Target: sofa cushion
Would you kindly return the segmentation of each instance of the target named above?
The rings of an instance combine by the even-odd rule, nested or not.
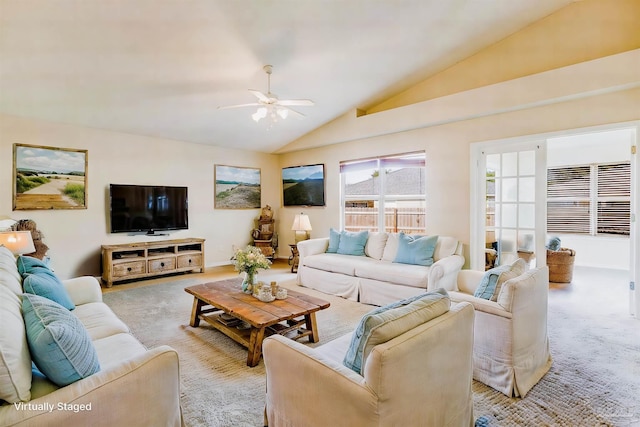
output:
[[[394,261],[398,250],[399,240],[399,233],[389,233],[383,254],[382,260],[392,262]]]
[[[382,259],[388,236],[387,232],[370,232],[365,247],[365,254],[369,257],[378,260]]]
[[[328,253],[337,253],[340,241],[340,232],[332,228],[330,228],[329,242],[326,251]]]
[[[342,231],[340,235],[340,239],[338,248],[337,253],[343,255],[364,256],[365,254],[364,250],[367,240],[368,236],[368,232],[367,230],[359,232],[354,232]]]
[[[435,262],[439,261],[439,260],[455,254],[458,247],[459,242],[456,238],[449,236],[439,236],[434,252],[434,256],[433,257]]]
[[[2,245],[0,245],[0,286],[4,286],[10,289],[14,294],[19,295],[23,294],[22,287],[22,277],[17,268],[15,256],[9,249]]]
[[[23,297],[22,308],[27,334],[27,340],[33,361],[39,370],[44,374],[55,384],[62,387],[100,371],[100,366],[96,352],[88,333],[77,317],[59,304],[46,298],[25,293]]]
[[[350,276],[354,276],[356,271],[356,266],[362,266],[365,271],[371,268],[374,268],[377,261],[367,257],[348,257],[338,254],[322,253],[320,254],[310,255],[304,258],[304,266],[329,272],[338,273]]]
[[[428,277],[431,267],[387,262],[385,261],[377,261],[370,258],[365,258],[373,262],[364,263],[362,262],[353,262],[350,264],[354,270],[354,275],[361,278],[373,279],[379,281],[426,289],[428,284]]]
[[[475,297],[496,301],[500,292],[501,288],[506,281],[514,278],[524,273],[526,269],[526,262],[522,259],[519,258],[511,264],[502,265],[486,271],[481,281],[474,294]]]
[[[427,266],[431,266],[434,262],[433,255],[438,238],[438,236],[413,236],[407,235],[401,232],[399,236],[399,241],[398,250],[394,262],[398,263]]]
[[[450,306],[450,300],[445,290],[439,289],[438,291],[422,294],[375,309],[363,316],[353,334],[351,342],[343,361],[344,365],[361,375],[369,354],[375,346],[388,341],[448,311]]]
[[[96,340],[102,338],[120,333],[128,333],[129,329],[127,325],[119,319],[107,305],[101,302],[95,302],[93,303],[88,303],[77,306],[73,313],[82,323],[92,340]]]
[[[68,294],[63,284],[52,271],[41,267],[36,267],[30,270],[34,273],[25,273],[23,281],[23,286],[24,292],[44,297],[56,302],[69,310],[73,310],[75,306]]]
[[[29,353],[24,322],[21,312],[22,299],[7,287],[0,286],[0,399],[10,403],[15,403],[21,401],[29,401],[31,397],[30,391],[32,378],[31,363],[31,357]]]

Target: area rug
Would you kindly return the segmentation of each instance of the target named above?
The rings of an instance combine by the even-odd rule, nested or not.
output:
[[[640,338],[637,320],[616,318],[608,322],[594,321],[587,312],[581,314],[565,310],[563,304],[549,302],[549,332],[554,363],[548,374],[522,399],[509,398],[474,380],[474,410],[477,427],[517,426],[640,426],[640,404],[637,399],[640,394]],[[180,358],[182,408],[186,424],[191,427],[232,426],[262,426],[263,422],[265,371],[263,362],[253,368],[246,367],[246,349],[207,325],[194,328],[188,326],[193,297],[184,291],[185,287],[204,282],[204,279],[190,278],[104,294],[104,300],[129,327],[134,335],[149,348],[166,344],[176,349]],[[361,316],[373,307],[296,286],[289,275],[282,275],[280,284],[330,301],[332,307],[317,313],[320,343],[307,345],[316,346],[352,331]]]

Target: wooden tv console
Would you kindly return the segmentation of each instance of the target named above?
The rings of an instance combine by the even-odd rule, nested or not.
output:
[[[149,278],[172,273],[193,271],[204,272],[204,239],[194,238],[111,245],[102,245],[102,279],[107,287],[112,287],[114,282],[126,280]]]

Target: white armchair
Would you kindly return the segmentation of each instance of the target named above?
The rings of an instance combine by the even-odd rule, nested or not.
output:
[[[550,369],[552,362],[547,331],[548,281],[548,269],[547,266],[530,270],[503,283],[496,301],[477,298],[473,296],[484,275],[483,271],[461,270],[458,275],[458,291],[449,291],[451,301],[470,302],[476,310],[474,330],[474,378],[508,396],[523,397]]]
[[[344,366],[342,361],[351,341],[351,333],[314,349],[289,339],[276,335],[267,338],[262,345],[267,381],[265,421],[270,427],[287,426],[367,426],[473,426],[472,377],[472,354],[474,309],[470,304],[453,304],[449,311],[381,344],[376,345],[364,362],[361,375]]]

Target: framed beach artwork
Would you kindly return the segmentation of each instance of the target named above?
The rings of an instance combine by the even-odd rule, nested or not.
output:
[[[214,208],[219,209],[253,209],[261,207],[261,170],[257,168],[241,167],[222,165],[215,165],[214,170]]]
[[[13,210],[87,209],[87,179],[88,151],[84,150],[20,144],[13,144],[13,176],[14,180],[13,195]]]

